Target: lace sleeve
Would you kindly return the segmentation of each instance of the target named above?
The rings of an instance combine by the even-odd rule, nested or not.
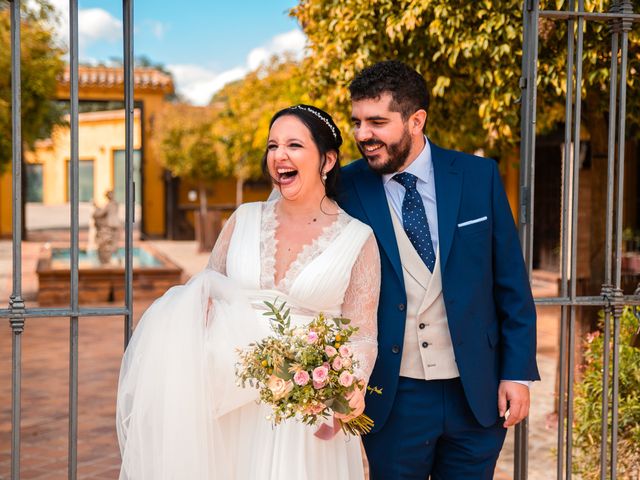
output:
[[[346,291],[341,315],[352,320],[352,325],[360,328],[351,338],[355,356],[358,360],[359,366],[355,373],[357,377],[363,379],[367,384],[373,369],[377,355],[377,314],[381,277],[379,252],[375,238],[372,234],[364,245],[352,269],[350,281]]]
[[[226,222],[212,250],[207,266],[207,268],[211,269],[220,273],[226,275],[226,264],[227,254],[232,234],[234,230],[235,222],[235,211]]]

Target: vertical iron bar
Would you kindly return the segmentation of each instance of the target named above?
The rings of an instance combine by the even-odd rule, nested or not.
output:
[[[11,53],[12,127],[12,258],[13,265],[12,284],[12,292],[9,303],[11,311],[10,324],[12,331],[12,409],[11,476],[12,480],[18,480],[20,476],[21,416],[21,388],[22,370],[21,366],[22,350],[22,335],[24,328],[24,319],[22,315],[25,306],[22,297],[22,275],[21,262],[22,252],[21,248],[22,236],[22,150],[21,123],[21,35],[20,0],[12,0],[10,18]]]
[[[533,1],[533,10],[531,13],[529,34],[532,45],[532,52],[529,58],[529,69],[527,82],[529,95],[529,116],[528,120],[529,126],[528,151],[527,161],[521,170],[522,184],[526,187],[523,193],[524,198],[522,200],[526,205],[526,217],[520,221],[520,225],[524,227],[524,238],[521,239],[527,267],[529,275],[531,274],[534,213],[534,207],[533,200],[535,180],[535,143],[536,137],[535,132],[537,117],[536,106],[537,108],[537,76],[538,42],[537,28],[532,27],[538,24],[538,8],[539,0]]]
[[[133,0],[123,0],[123,14],[124,20],[123,24],[124,50],[125,110],[125,169],[126,173],[125,192],[126,201],[125,226],[125,283],[126,287],[125,296],[125,305],[128,312],[125,316],[125,333],[124,343],[125,349],[132,333],[133,297],[133,271],[132,267],[133,257],[133,225],[135,208],[133,178],[133,131],[134,109],[134,91],[133,86],[134,82],[133,69]]]
[[[532,262],[532,247],[533,233],[532,229],[533,213],[532,195],[533,191],[533,175],[535,163],[535,137],[537,90],[536,86],[537,74],[538,40],[537,29],[539,0],[533,0],[530,5],[526,5],[522,15],[526,20],[523,37],[526,44],[526,55],[523,55],[523,70],[524,90],[522,95],[521,120],[522,138],[520,178],[520,213],[519,217],[520,239],[526,264],[530,266]]]
[[[534,205],[533,201],[535,168],[535,136],[536,116],[538,39],[537,30],[539,7],[539,0],[535,0],[531,2],[525,2],[523,9],[524,28],[523,33],[523,38],[526,48],[526,55],[523,55],[523,67],[524,89],[522,97],[522,116],[523,148],[521,152],[520,187],[520,214],[519,223],[520,237],[523,253],[530,278],[532,265]],[[528,419],[515,426],[514,480],[526,480],[528,476]]]
[[[11,0],[11,44],[12,66],[11,78],[12,96],[12,153],[13,197],[12,208],[13,224],[12,228],[13,240],[13,275],[12,280],[13,292],[12,296],[21,297],[22,291],[22,267],[21,263],[22,245],[22,211],[21,207],[22,193],[22,153],[21,118],[21,36],[20,0]]]
[[[613,343],[612,348],[613,352],[612,359],[612,403],[610,459],[611,457],[611,479],[617,479],[617,454],[618,432],[618,411],[619,401],[618,397],[619,387],[619,357],[620,321],[623,308],[621,304],[613,307]],[[614,294],[618,297],[619,289],[613,289],[617,290]],[[603,443],[606,443],[606,439],[602,439]]]
[[[566,415],[566,394],[567,372],[567,365],[568,357],[571,353],[568,348],[567,338],[568,336],[568,324],[570,307],[563,305],[561,307],[560,330],[559,387],[558,410],[557,455],[557,463],[556,478],[559,480],[563,478],[564,462],[565,419]]]
[[[626,98],[627,76],[628,32],[631,27],[631,23],[621,19],[622,33],[620,80],[618,147],[617,193],[616,204],[616,229],[615,284],[616,300],[622,296],[621,283],[621,262],[624,186],[625,136]],[[611,463],[611,478],[615,480],[617,471],[618,410],[619,402],[618,396],[619,388],[619,352],[620,330],[620,318],[622,311],[622,305],[616,301],[613,319],[614,319],[612,371],[613,378],[612,399]],[[620,4],[622,13],[632,13],[633,9],[630,0],[625,0]]]
[[[523,38],[522,75],[520,80],[521,96],[521,104],[520,108],[521,112],[520,125],[521,134],[520,147],[520,167],[519,190],[518,223],[519,234],[521,245],[524,254],[526,230],[526,206],[522,196],[526,193],[525,173],[529,159],[531,135],[530,132],[530,97],[529,93],[531,88],[535,88],[535,85],[531,85],[530,73],[531,41],[530,37],[531,23],[531,12],[529,8],[529,0],[523,1]]]
[[[563,169],[563,181],[562,224],[561,240],[562,244],[561,279],[560,291],[562,297],[568,297],[568,273],[569,263],[568,244],[570,208],[574,201],[572,187],[573,169],[571,159],[571,143],[572,123],[573,93],[574,45],[575,41],[574,32],[575,21],[571,18],[567,24],[567,58],[566,81],[565,118],[565,131]],[[572,351],[568,350],[567,339],[567,329],[568,315],[567,306],[561,307],[560,342],[559,392],[558,409],[557,468],[556,475],[557,479],[561,479],[563,475],[564,457],[566,384],[567,360]],[[569,11],[574,11],[574,0],[570,0],[567,6]]]
[[[573,410],[573,389],[575,361],[574,357],[575,345],[575,334],[576,312],[576,307],[571,305],[570,310],[568,333],[568,348],[567,387],[566,438],[566,450],[565,452],[566,460],[565,479],[570,480],[572,476],[572,447],[573,443],[572,438]]]
[[[611,259],[613,224],[613,204],[615,165],[616,112],[617,100],[617,60],[619,36],[617,32],[612,29],[611,46],[610,87],[609,118],[608,145],[607,201],[606,206],[605,256],[603,295],[612,296],[612,263]],[[608,463],[607,453],[609,397],[610,351],[610,342],[611,334],[610,330],[611,314],[611,307],[605,307],[604,324],[603,362],[602,383],[601,435],[600,454],[600,480],[606,480]]]
[[[631,23],[630,21],[627,27],[623,26],[621,41],[620,90],[619,102],[618,157],[616,214],[616,245],[615,278],[615,287],[620,289],[621,283],[621,259],[623,214],[624,190],[624,172],[625,150],[626,122],[625,121],[626,114],[628,47],[628,33]],[[623,13],[632,13],[631,2],[628,0],[623,0],[622,5]],[[624,20],[619,21],[624,24]]]
[[[20,445],[21,439],[20,435],[21,421],[21,405],[20,401],[21,397],[21,356],[22,352],[21,335],[23,331],[24,323],[23,319],[20,321],[12,317],[10,321],[13,333],[12,340],[12,426],[11,461],[11,476],[12,480],[18,480],[20,476]]]
[[[581,85],[582,87],[584,24],[584,18],[578,18],[577,25],[576,67],[574,124],[573,185],[572,193],[573,197],[572,207],[571,256],[571,281],[570,298],[575,300],[577,288],[577,241],[579,190],[580,156],[581,110],[582,94]],[[573,443],[572,434],[574,390],[573,386],[574,380],[575,357],[574,359],[576,307],[571,308],[569,336],[568,367],[567,410],[567,436],[566,455],[567,459],[566,470],[566,479],[571,480]],[[578,0],[578,11],[584,11],[584,0]]]
[[[79,250],[79,138],[78,124],[79,116],[78,81],[78,0],[69,0],[70,56],[70,175],[71,245],[70,267],[71,309],[73,313],[77,312],[79,307],[78,288],[79,274],[78,270]],[[68,480],[76,480],[77,476],[78,395],[78,316],[74,315],[70,317],[69,403],[68,470]]]
[[[527,417],[515,426],[515,447],[514,470],[514,480],[527,480],[528,476],[528,442],[529,418]]]

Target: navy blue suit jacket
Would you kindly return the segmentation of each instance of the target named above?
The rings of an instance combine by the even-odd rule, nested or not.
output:
[[[538,380],[539,376],[536,363],[536,313],[517,232],[495,161],[441,148],[431,143],[437,202],[439,245],[444,300],[456,361],[467,400],[478,422],[484,426],[493,425],[498,419],[497,393],[500,380]],[[342,168],[341,207],[352,216],[368,224],[373,228],[381,254],[382,281],[378,314],[378,356],[369,385],[383,388],[382,395],[367,395],[366,411],[375,422],[374,433],[384,424],[392,408],[398,383],[406,316],[406,296],[400,257],[381,177],[372,171],[364,158]],[[463,227],[457,224],[485,216],[488,220]]]

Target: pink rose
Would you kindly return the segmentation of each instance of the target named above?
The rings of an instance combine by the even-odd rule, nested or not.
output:
[[[354,380],[354,376],[350,373],[346,371],[344,371],[340,374],[339,379],[339,384],[345,387],[350,387],[352,384]]]
[[[348,369],[350,369],[351,368],[353,363],[351,359],[349,358],[342,358],[342,362],[343,368]]]
[[[299,370],[301,371],[296,372],[293,378],[294,381],[297,385],[302,386],[306,385],[309,382],[310,378],[309,373],[303,370]]]
[[[325,409],[325,405],[321,403],[317,402],[319,403],[314,403],[307,406],[303,411],[303,413],[312,415],[316,415],[320,413]]]
[[[347,358],[352,356],[352,351],[350,347],[346,345],[342,345],[339,349],[339,352],[341,356]]]
[[[312,373],[314,384],[315,382],[320,383],[325,383],[328,379],[328,367],[323,365],[323,366],[315,368]]]
[[[274,401],[287,397],[292,390],[294,386],[291,381],[286,381],[274,375],[271,375],[267,382],[267,387],[272,391]]]
[[[318,390],[324,388],[327,384],[327,382],[318,382],[314,381],[312,382],[314,389]]]
[[[316,331],[309,331],[307,335],[306,341],[310,344],[314,344],[318,341],[319,337]]]
[[[332,364],[332,368],[336,371],[338,371],[342,369],[343,367],[343,361],[341,357],[337,356],[333,361]]]
[[[325,354],[330,358],[331,358],[338,354],[338,351],[332,346],[327,345],[326,347],[325,345]]]

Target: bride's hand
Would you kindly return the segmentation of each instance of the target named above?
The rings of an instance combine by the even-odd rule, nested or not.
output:
[[[349,414],[341,414],[334,411],[334,417],[340,420],[345,423],[347,423],[361,415],[364,411],[365,407],[365,396],[364,392],[366,391],[365,387],[361,386],[357,386],[352,392],[347,395],[347,399],[352,410]]]

